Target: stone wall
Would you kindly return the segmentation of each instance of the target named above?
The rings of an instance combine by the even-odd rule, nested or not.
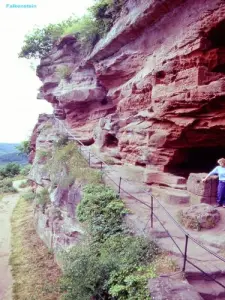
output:
[[[191,198],[191,202],[194,204],[199,203],[205,203],[213,205],[216,204],[217,190],[218,180],[216,177],[208,179],[206,182],[202,182],[202,179],[208,174],[202,173],[198,174],[194,173],[191,173],[188,179],[187,184],[187,190],[190,194]]]

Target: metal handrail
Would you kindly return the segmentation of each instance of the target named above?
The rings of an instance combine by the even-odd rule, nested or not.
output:
[[[119,184],[112,179],[103,169],[103,164],[114,172],[115,170],[101,159],[101,158],[94,154],[89,150],[88,163],[91,164],[91,154],[97,158],[101,164],[101,172],[105,174],[105,176],[109,178],[118,188],[118,193],[124,192],[129,196],[151,209],[151,228],[153,228],[153,217],[155,217],[167,233],[180,252],[184,259],[183,264],[183,271],[185,271],[186,266],[186,262],[190,263],[193,266],[208,277],[224,288],[225,286],[210,275],[208,274],[188,259],[188,240],[191,240],[206,251],[220,260],[225,262],[225,258],[224,258],[203,245],[189,234],[173,217],[168,211],[160,202],[160,201],[147,191],[142,191],[148,194],[151,198],[151,205],[149,205],[145,202],[134,196],[122,188],[121,185],[122,180],[126,182],[131,182],[119,176]],[[153,200],[157,202],[159,205],[166,213],[173,222],[182,232],[185,236],[185,248],[183,252],[170,233],[163,224],[157,215],[155,214],[153,204]],[[61,122],[67,133],[80,145],[85,147],[85,145],[74,135],[65,127],[64,123],[57,119],[57,121]]]

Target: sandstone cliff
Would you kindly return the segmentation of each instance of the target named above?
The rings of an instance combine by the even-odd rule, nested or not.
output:
[[[36,73],[43,82],[38,98],[43,98],[52,103],[56,113],[63,109],[64,121],[76,135],[89,145],[93,143],[103,152],[121,161],[178,174],[182,169],[185,176],[185,169],[205,171],[203,167],[210,168],[217,157],[224,154],[224,134],[225,58],[224,46],[225,12],[225,3],[221,0],[191,0],[161,1],[131,0],[126,3],[121,15],[105,38],[100,40],[88,57],[83,57],[73,36],[67,36],[58,42],[48,57],[42,59]],[[70,69],[70,78],[60,76],[57,70],[61,67]],[[205,156],[203,161],[203,151]]]
[[[126,0],[120,15],[107,35],[97,43],[89,55],[83,54],[75,37],[68,35],[57,42],[48,56],[42,59],[37,69],[37,75],[43,83],[37,98],[44,99],[51,103],[54,109],[54,115],[41,115],[33,131],[31,146],[30,161],[33,165],[29,176],[33,183],[35,193],[35,218],[37,231],[46,244],[56,252],[76,243],[84,231],[75,216],[76,208],[82,197],[82,188],[75,179],[65,187],[59,184],[55,177],[68,180],[68,170],[64,169],[54,175],[48,166],[53,157],[56,143],[69,132],[73,134],[87,146],[91,146],[94,151],[118,164],[131,164],[136,166],[135,181],[162,184],[185,189],[186,178],[166,174],[181,175],[185,177],[191,172],[199,171],[204,172],[213,167],[217,158],[225,154],[225,41],[223,36],[225,29],[225,0],[177,0],[173,1],[163,0]],[[199,202],[212,203],[212,185],[208,189],[209,193],[205,196],[205,185],[198,194],[193,187],[200,186],[201,178],[192,176],[187,188]],[[135,218],[141,223],[145,216],[139,204],[133,208]],[[182,196],[171,188],[172,196],[189,202],[190,194],[182,190]],[[44,202],[47,193],[48,202]],[[128,199],[126,204],[133,202]]]
[[[41,115],[32,135],[30,160],[33,164],[30,177],[39,186],[48,187],[51,180],[45,166],[47,157],[40,159],[39,154],[47,149],[51,152],[54,140],[58,139],[60,134],[65,134],[65,127],[86,145],[90,145],[119,164],[129,163],[142,167],[145,172],[145,183],[161,183],[169,185],[184,185],[185,178],[169,176],[160,171],[186,176],[191,171],[207,171],[214,165],[217,158],[224,155],[225,147],[224,137],[225,115],[224,103],[225,97],[225,45],[223,35],[225,28],[225,4],[223,0],[193,0],[161,1],[126,0],[120,16],[106,36],[98,42],[92,52],[86,57],[82,52],[75,37],[68,35],[57,42],[48,56],[43,59],[37,69],[37,74],[43,83],[38,98],[44,98],[53,105],[54,116]],[[60,201],[56,192],[56,202]],[[61,126],[57,119],[61,119]]]

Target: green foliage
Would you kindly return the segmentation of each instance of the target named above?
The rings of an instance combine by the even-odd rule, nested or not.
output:
[[[0,195],[6,193],[15,193],[16,191],[14,187],[13,186],[13,179],[11,178],[3,178],[5,179],[1,179],[0,182]]]
[[[6,166],[0,169],[0,176],[4,178],[9,177],[13,177],[19,174],[20,172],[20,165],[15,163],[8,163]]]
[[[150,299],[148,294],[147,285],[147,280],[155,276],[154,269],[151,265],[151,263],[157,254],[158,249],[153,242],[148,241],[143,238],[121,235],[111,237],[103,243],[83,243],[72,248],[69,252],[64,254],[64,275],[62,285],[67,292],[64,299],[69,300],[75,299],[84,300],[90,300],[92,296],[96,299],[122,299],[145,300]]]
[[[49,193],[47,189],[45,188],[44,187],[41,191],[36,194],[36,203],[41,205],[45,207],[47,203],[51,202],[50,201]]]
[[[58,141],[54,143],[54,146],[58,148],[65,146],[69,143],[69,139],[68,135],[60,135],[59,139],[57,140]]]
[[[75,180],[84,183],[82,184],[89,183],[97,184],[101,182],[101,177],[99,172],[90,168],[89,167],[87,162],[81,154],[80,154],[76,145],[74,142],[69,142],[67,145],[63,146],[56,147],[53,153],[53,156],[46,167],[50,170],[51,178],[53,185],[58,185],[62,187],[67,187],[72,184],[73,184]]]
[[[122,8],[124,0],[98,0],[94,5],[89,8],[89,13],[80,18],[73,16],[62,22],[57,24],[50,24],[42,28],[36,28],[25,37],[24,44],[18,57],[33,58],[40,58],[44,57],[49,54],[55,42],[61,37],[68,34],[75,35],[83,50],[91,50],[98,41],[112,26],[115,20],[119,14]]]
[[[89,8],[89,10],[94,19],[96,23],[96,28],[97,26],[99,34],[102,36],[109,31],[119,14],[122,8],[124,0],[98,0],[93,6]]]
[[[28,175],[30,171],[32,166],[31,165],[27,165],[25,166],[21,169],[20,174],[26,176]]]
[[[66,293],[63,299],[68,300],[78,299],[81,300],[90,300],[93,295],[99,300],[98,296],[101,296],[105,280],[108,277],[106,268],[100,261],[97,249],[94,248],[89,245],[84,243],[76,246],[72,248],[69,252],[64,255],[64,276],[62,282],[62,287],[66,292]]]
[[[31,201],[34,200],[35,196],[35,193],[31,191],[29,191],[27,192],[22,194],[22,198],[27,201]]]
[[[83,190],[83,195],[82,199],[77,208],[77,216],[80,222],[87,222],[88,226],[88,229],[95,240],[100,241],[105,239],[112,235],[121,233],[124,229],[123,222],[123,216],[128,212],[125,208],[125,204],[121,201],[113,190],[103,185],[86,185]]]
[[[72,71],[73,70],[69,67],[65,65],[66,66],[59,66],[56,71],[56,72],[61,79],[64,79],[68,81],[71,79]]]
[[[96,22],[91,15],[86,15],[79,19],[70,26],[66,27],[64,30],[64,35],[75,35],[80,43],[81,47],[84,49],[91,49],[96,43],[100,38],[102,34],[98,27]]]
[[[34,28],[32,32],[28,33],[25,37],[24,44],[19,55],[20,58],[40,58],[44,57],[49,54],[50,50],[52,49],[53,45],[57,40],[63,33],[65,27],[72,25],[73,21],[74,21],[72,17],[71,17],[66,20],[60,23],[56,24],[50,24],[42,28],[37,28],[39,27]]]
[[[20,154],[24,155],[24,154],[28,155],[30,152],[30,142],[31,141],[28,140],[24,141],[19,145],[15,148],[17,148],[18,151],[19,149]]]
[[[38,149],[37,154],[38,161],[44,161],[51,158],[51,152],[49,151],[43,150],[39,150]]]

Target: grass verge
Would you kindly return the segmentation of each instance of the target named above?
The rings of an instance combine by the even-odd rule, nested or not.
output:
[[[32,205],[21,197],[13,213],[12,220],[12,250],[10,259],[10,263],[12,267],[12,273],[14,282],[13,285],[13,300],[56,300],[60,298],[59,284],[58,281],[62,273],[54,261],[53,256],[38,236],[34,228],[33,221]]]

